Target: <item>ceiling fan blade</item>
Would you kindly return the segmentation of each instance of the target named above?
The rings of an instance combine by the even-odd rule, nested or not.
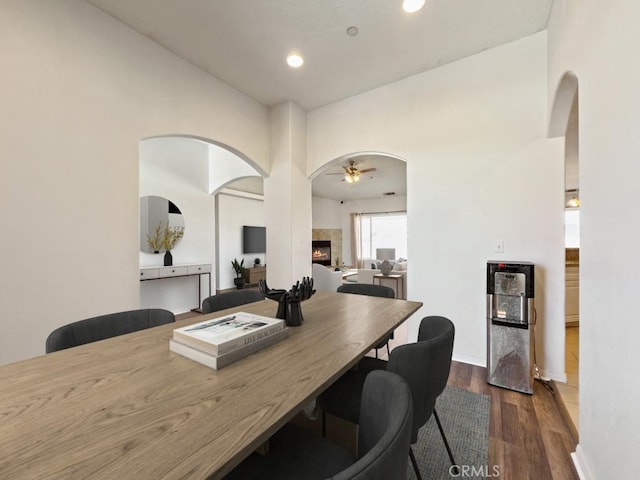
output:
[[[337,172],[335,173],[325,173],[325,175],[340,175],[344,176],[346,174],[342,172]]]
[[[372,172],[376,171],[376,168],[367,168],[369,169],[365,169],[358,171],[362,174],[363,173]]]

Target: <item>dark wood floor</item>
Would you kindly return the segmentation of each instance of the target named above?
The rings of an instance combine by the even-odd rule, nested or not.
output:
[[[529,395],[491,386],[486,383],[486,369],[468,364],[453,362],[448,384],[474,392],[489,395],[491,400],[488,461],[490,474],[493,465],[500,466],[500,480],[542,480],[577,479],[569,454],[576,449],[554,400],[554,395],[539,382],[535,382],[534,395]]]

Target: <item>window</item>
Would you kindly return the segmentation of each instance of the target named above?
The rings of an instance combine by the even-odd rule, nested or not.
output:
[[[376,249],[381,248],[395,248],[396,254],[396,258],[407,258],[407,217],[406,212],[397,212],[399,213],[377,214],[363,214],[361,222],[361,252],[362,258],[376,258]]]

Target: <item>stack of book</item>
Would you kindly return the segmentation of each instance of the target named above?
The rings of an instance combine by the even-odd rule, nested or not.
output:
[[[173,337],[170,341],[170,350],[176,353],[215,369],[219,369],[251,354],[268,347],[287,337],[289,332],[283,320],[243,312],[239,312],[231,315],[208,320],[173,330]]]

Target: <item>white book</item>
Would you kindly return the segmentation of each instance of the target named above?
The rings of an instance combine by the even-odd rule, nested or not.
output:
[[[183,344],[188,345],[211,355],[218,356],[231,351],[239,347],[250,344],[262,338],[267,337],[285,328],[284,320],[242,312],[238,312],[226,316],[212,319],[175,329],[173,333],[173,339]]]
[[[232,363],[268,347],[287,337],[289,333],[288,329],[283,329],[268,336],[219,356],[211,355],[196,348],[186,345],[175,340],[169,340],[170,351],[178,354],[214,369],[220,369]]]

